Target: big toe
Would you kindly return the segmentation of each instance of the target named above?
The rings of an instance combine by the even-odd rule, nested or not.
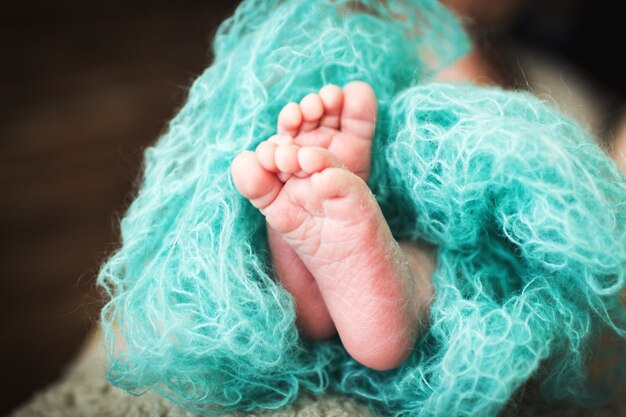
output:
[[[343,89],[344,96],[340,122],[342,131],[366,138],[371,138],[374,132],[377,116],[377,103],[375,93],[368,83],[360,81],[354,81],[345,85]]]
[[[245,151],[238,155],[232,162],[231,171],[233,181],[237,190],[257,208],[262,209],[266,207],[274,201],[282,188],[282,184],[276,176],[272,173],[263,168],[255,153],[250,151]]]

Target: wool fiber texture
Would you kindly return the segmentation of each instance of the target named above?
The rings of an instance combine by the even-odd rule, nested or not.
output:
[[[536,378],[547,398],[585,404],[591,399],[585,365],[601,330],[626,337],[626,314],[618,299],[626,277],[626,184],[615,165],[576,124],[529,94],[474,87],[426,83],[433,72],[466,52],[468,41],[450,13],[433,1],[245,0],[230,19],[222,24],[214,40],[214,63],[192,84],[187,101],[159,141],[145,152],[145,169],[140,191],[121,222],[121,247],[102,267],[98,281],[109,299],[102,312],[111,383],[136,395],[153,390],[190,410],[207,415],[261,408],[274,409],[293,402],[301,389],[318,394],[330,389],[364,399],[379,416],[488,416],[497,414],[528,378]],[[279,110],[290,101],[296,101],[330,82],[341,86],[354,79],[371,83],[377,95],[380,111],[372,157],[370,185],[396,238],[437,245],[437,268],[434,275],[435,294],[426,331],[407,361],[395,371],[377,372],[361,366],[347,355],[338,340],[312,344],[299,339],[291,296],[274,280],[262,215],[236,192],[230,174],[230,161],[243,150],[252,149],[274,133]]]

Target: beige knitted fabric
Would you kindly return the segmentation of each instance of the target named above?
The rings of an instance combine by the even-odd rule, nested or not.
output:
[[[27,404],[13,413],[11,417],[192,417],[195,416],[158,395],[152,392],[138,397],[131,396],[109,384],[105,377],[106,363],[101,335],[97,333],[91,337],[83,351],[61,381],[38,394]],[[251,417],[371,417],[372,415],[365,406],[353,400],[333,395],[328,395],[318,398],[308,395],[302,395],[296,403],[277,411],[265,411],[248,414],[227,414],[222,417],[237,417],[246,415]]]

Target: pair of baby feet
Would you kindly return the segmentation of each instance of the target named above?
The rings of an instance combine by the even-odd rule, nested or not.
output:
[[[232,163],[232,175],[236,187],[266,218],[269,240],[276,276],[295,299],[298,326],[303,335],[314,340],[327,339],[338,333],[345,348],[354,359],[371,368],[382,370],[395,368],[408,356],[416,340],[422,306],[416,296],[415,281],[409,263],[392,235],[375,199],[366,183],[369,175],[371,147],[377,116],[377,104],[373,90],[365,82],[351,82],[342,89],[333,85],[324,86],[317,94],[309,94],[298,103],[287,103],[278,116],[278,133],[260,144],[254,152],[246,151],[238,155]]]

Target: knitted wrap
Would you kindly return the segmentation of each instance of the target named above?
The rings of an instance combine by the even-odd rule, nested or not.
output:
[[[532,376],[541,379],[543,391],[550,398],[587,402],[585,365],[590,348],[603,328],[626,337],[626,314],[618,299],[626,277],[626,182],[613,163],[576,124],[532,96],[495,89],[427,83],[432,73],[465,53],[469,42],[450,13],[433,0],[245,0],[216,34],[214,63],[193,83],[187,101],[158,143],[145,152],[145,170],[140,191],[121,222],[122,246],[102,267],[98,280],[109,300],[101,313],[112,383],[136,395],[152,389],[190,410],[208,415],[237,410],[280,407],[295,400],[300,389],[318,393],[331,389],[365,399],[379,415],[414,416],[468,416],[496,414],[521,384]],[[437,268],[433,277],[435,292],[427,329],[407,361],[397,370],[378,372],[362,366],[348,356],[338,340],[309,344],[298,337],[292,298],[273,277],[262,215],[237,193],[230,176],[230,162],[241,150],[252,149],[275,132],[277,114],[288,101],[296,101],[328,83],[343,85],[353,79],[371,83],[380,105],[369,183],[397,240],[427,241],[437,246]]]

